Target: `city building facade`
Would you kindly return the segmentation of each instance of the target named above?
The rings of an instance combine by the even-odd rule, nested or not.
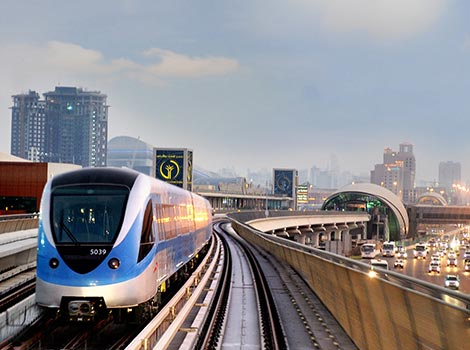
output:
[[[71,87],[56,87],[54,91],[44,93],[44,100],[40,100],[38,92],[31,91],[27,94],[13,95],[11,142],[11,153],[16,156],[33,161],[65,163],[94,167],[106,166],[107,156],[108,114],[107,96],[97,91],[85,91],[81,88]]]
[[[414,196],[413,192],[415,185],[416,162],[413,152],[413,146],[408,143],[403,143],[399,145],[399,151],[397,152],[387,147],[384,151],[382,164],[376,164],[374,168],[371,172],[371,183],[381,186],[389,190],[402,200],[405,203],[412,203],[415,196]]]
[[[41,101],[38,93],[30,90],[28,93],[15,95],[12,96],[13,100],[11,130],[11,154],[15,156],[33,161],[40,162],[45,161],[45,102]]]
[[[443,161],[439,163],[438,181],[440,186],[451,189],[453,184],[459,184],[461,181],[461,165],[459,162],[447,161]]]

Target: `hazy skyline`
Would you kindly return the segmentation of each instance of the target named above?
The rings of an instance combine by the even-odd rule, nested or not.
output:
[[[75,86],[106,94],[109,106],[109,139],[122,135],[135,137],[158,147],[193,148],[195,165],[214,171],[224,168],[235,168],[240,174],[264,168],[327,168],[331,155],[335,155],[342,170],[357,174],[370,172],[382,159],[384,147],[399,150],[399,143],[413,143],[417,169],[416,180],[437,180],[439,161],[461,162],[463,181],[470,180],[470,140],[467,128],[470,112],[470,2],[463,0],[309,0],[197,1],[117,0],[66,2],[48,0],[40,1],[5,0],[0,3],[0,110],[3,116],[0,131],[0,152],[10,153],[12,95],[33,90],[42,93],[54,90],[55,86]]]

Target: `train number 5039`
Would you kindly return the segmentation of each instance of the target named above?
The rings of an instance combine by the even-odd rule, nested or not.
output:
[[[107,252],[106,249],[90,249],[90,255],[106,255]]]

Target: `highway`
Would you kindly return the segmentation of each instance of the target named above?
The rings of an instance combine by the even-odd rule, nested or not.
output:
[[[463,246],[457,250],[457,266],[447,266],[447,255],[441,257],[441,269],[440,273],[433,272],[429,274],[428,270],[432,255],[437,253],[439,250],[437,246],[428,246],[428,252],[425,259],[420,259],[414,258],[413,251],[413,246],[411,246],[406,249],[407,255],[403,269],[399,268],[394,268],[394,262],[397,257],[381,257],[379,258],[387,261],[390,269],[395,271],[401,273],[444,287],[445,278],[448,274],[460,276],[460,285],[459,292],[467,294],[470,294],[470,272],[465,272],[464,269],[464,257],[463,257],[465,250]],[[462,235],[457,231],[447,235],[449,235],[449,241],[462,239]],[[367,263],[371,259],[360,259]]]

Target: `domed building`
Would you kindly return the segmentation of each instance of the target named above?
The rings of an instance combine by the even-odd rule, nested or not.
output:
[[[371,215],[371,220],[367,226],[367,239],[377,239],[385,241],[398,241],[404,238],[408,232],[409,228],[409,220],[407,212],[402,202],[394,193],[383,187],[369,183],[359,183],[345,186],[332,194],[325,200],[322,206],[322,210],[349,211],[365,211]]]
[[[125,136],[117,136],[108,141],[107,150],[107,165],[114,167],[127,167],[135,170],[150,176],[153,176],[153,145],[144,142],[137,138]]]
[[[423,194],[417,199],[417,205],[431,205],[446,206],[447,202],[443,196],[438,193],[434,192],[427,192]]]

